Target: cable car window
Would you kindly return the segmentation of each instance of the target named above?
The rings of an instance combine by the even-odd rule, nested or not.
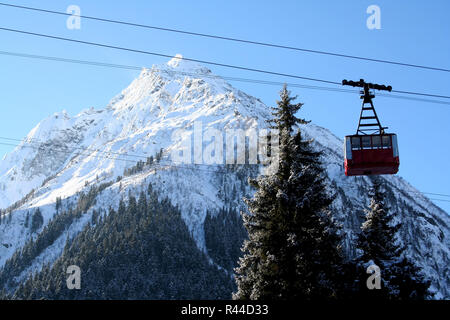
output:
[[[358,137],[352,137],[351,140],[352,150],[359,150],[360,148],[360,138]]]
[[[371,147],[371,141],[370,136],[363,136],[362,139],[362,148],[365,149],[370,149]]]
[[[372,142],[373,148],[380,148],[382,147],[381,140],[381,136],[373,136],[372,138]]]
[[[383,148],[390,148],[391,146],[391,137],[389,136],[382,136],[382,140]]]

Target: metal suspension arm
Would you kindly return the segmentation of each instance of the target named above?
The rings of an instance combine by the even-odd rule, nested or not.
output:
[[[392,91],[392,87],[388,86],[370,83],[366,83],[362,78],[359,82],[344,80],[342,81],[342,85],[364,88],[360,91],[361,95],[360,97],[363,101],[362,106],[359,122],[356,134],[367,134],[367,132],[374,134],[378,133],[378,132],[382,134],[387,127],[382,127],[374,107],[372,100],[376,96],[370,92],[370,88],[371,89],[383,91]],[[372,113],[368,115],[364,111],[370,112],[371,110]],[[369,123],[362,120],[373,120]],[[367,103],[370,106],[366,106]]]

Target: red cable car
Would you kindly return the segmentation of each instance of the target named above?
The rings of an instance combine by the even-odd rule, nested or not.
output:
[[[399,167],[399,157],[397,141],[397,136],[394,134],[379,134],[375,135],[353,135],[345,137],[344,151],[345,153],[345,176],[366,175],[397,174]]]
[[[396,134],[389,133],[385,133],[386,127],[382,127],[374,108],[372,100],[375,96],[370,93],[369,89],[373,89],[391,91],[393,87],[367,83],[362,79],[358,82],[344,80],[342,85],[347,85],[364,88],[361,98],[363,102],[358,128],[355,135],[346,136],[344,144],[345,172],[346,176],[370,175],[397,174],[399,167],[399,154]],[[365,120],[370,120],[369,124]]]

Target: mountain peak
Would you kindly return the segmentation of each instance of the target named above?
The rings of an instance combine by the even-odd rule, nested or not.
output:
[[[196,62],[189,60],[185,58],[180,54],[176,54],[171,60],[167,62],[167,66],[174,71],[179,72],[192,73],[209,74],[212,72],[209,69]]]
[[[180,54],[176,54],[171,60],[167,62],[167,65],[173,68],[175,68],[179,66],[183,59],[183,56]]]

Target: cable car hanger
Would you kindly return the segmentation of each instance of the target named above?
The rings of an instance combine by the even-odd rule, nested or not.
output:
[[[382,127],[377,114],[374,107],[372,100],[376,96],[370,92],[370,89],[392,92],[392,87],[390,86],[382,85],[370,83],[366,83],[363,78],[357,82],[353,81],[349,81],[344,79],[341,84],[345,86],[360,87],[364,89],[359,92],[362,94],[360,97],[363,101],[357,130],[356,135],[360,134],[364,135],[368,134],[383,134],[388,127]],[[372,120],[369,124],[362,120]],[[366,106],[368,104],[371,106]]]
[[[363,100],[361,112],[357,130],[355,135],[346,136],[344,142],[344,160],[345,176],[397,174],[399,167],[399,156],[397,138],[396,134],[392,133],[385,133],[387,127],[383,127],[380,122],[372,101],[375,96],[369,89],[388,91],[392,91],[392,87],[378,84],[367,83],[362,78],[359,82],[343,80],[341,85],[363,88],[360,98]]]

